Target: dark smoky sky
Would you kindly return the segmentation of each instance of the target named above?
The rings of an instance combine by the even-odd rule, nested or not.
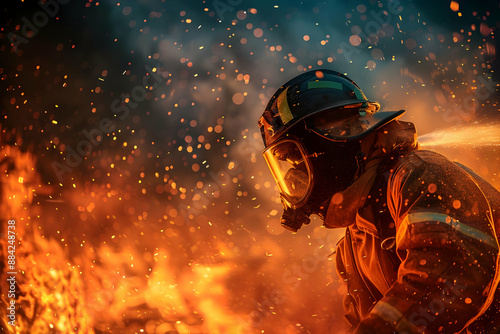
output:
[[[424,1],[221,1],[72,1],[45,1],[46,13],[39,4],[15,1],[5,4],[2,14],[2,120],[4,131],[16,131],[23,139],[23,147],[30,145],[49,164],[54,161],[64,164],[68,146],[74,149],[85,137],[81,131],[95,129],[103,118],[111,118],[118,138],[105,138],[78,169],[84,173],[100,158],[127,153],[122,141],[143,142],[143,151],[153,154],[163,163],[171,158],[183,168],[187,153],[176,151],[188,135],[195,141],[202,134],[215,150],[195,149],[198,163],[213,160],[211,169],[220,170],[220,150],[238,158],[234,148],[243,143],[242,131],[248,130],[248,139],[257,131],[256,122],[267,100],[282,83],[305,69],[330,68],[347,74],[359,84],[369,98],[380,101],[385,109],[408,109],[407,119],[414,120],[423,132],[473,121],[496,110],[491,101],[498,98],[498,88],[491,84],[499,80],[497,72],[495,33],[498,28],[498,4],[494,1],[458,1],[458,10],[452,10],[451,1],[428,2]],[[137,105],[131,95],[142,96],[139,88],[148,68],[157,67],[166,78]],[[468,101],[462,102],[470,93],[475,80],[478,88],[488,82],[486,104],[480,99],[472,116]],[[130,97],[129,113],[122,119],[112,106],[116,99],[123,100]],[[206,132],[210,126],[215,127],[219,118],[224,118],[221,133]],[[18,37],[18,53],[8,45]],[[45,172],[48,179],[53,179],[55,173],[48,168]],[[222,147],[228,139],[233,146]],[[31,36],[23,34],[34,28]],[[249,147],[258,150],[253,141]],[[72,178],[69,171],[63,179]]]

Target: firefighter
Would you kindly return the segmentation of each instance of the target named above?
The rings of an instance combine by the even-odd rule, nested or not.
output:
[[[405,111],[379,111],[381,105],[367,99],[359,87],[346,76],[334,71],[322,69],[303,73],[284,84],[270,100],[259,122],[265,148],[263,155],[279,187],[284,210],[281,220],[283,227],[295,232],[304,224],[309,224],[311,214],[319,215],[327,228],[345,228],[345,237],[337,244],[336,259],[337,272],[347,287],[347,294],[344,298],[345,317],[355,334],[368,333],[500,333],[499,246],[497,236],[500,231],[500,193],[471,170],[434,152],[419,149],[414,124],[398,120]]]

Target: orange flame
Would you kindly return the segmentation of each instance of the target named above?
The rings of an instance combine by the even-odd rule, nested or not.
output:
[[[326,246],[324,254],[316,257],[309,255],[308,262],[300,261],[313,251],[311,237],[306,232],[300,237],[284,234],[259,236],[260,243],[255,241],[257,234],[217,227],[202,214],[197,217],[197,229],[205,229],[205,234],[194,234],[194,227],[178,228],[184,224],[174,212],[175,204],[169,204],[157,212],[141,202],[134,205],[135,210],[123,209],[122,193],[105,185],[77,186],[62,191],[59,198],[54,199],[55,187],[41,185],[41,178],[36,172],[33,154],[21,152],[17,147],[5,146],[0,151],[3,160],[0,177],[1,211],[4,219],[16,219],[17,242],[16,253],[18,272],[17,276],[16,327],[6,324],[5,307],[0,312],[0,325],[9,333],[66,333],[70,331],[95,334],[106,333],[234,333],[238,334],[272,332],[298,333],[306,327],[322,331],[327,316],[341,318],[340,310],[332,313],[331,298],[318,300],[321,291],[331,291],[337,296],[337,289],[330,283],[339,284],[327,255],[333,250]],[[164,217],[165,212],[174,219],[166,219],[162,230],[149,233],[146,221],[154,216]],[[288,242],[302,240],[296,254],[284,256],[289,250],[276,241],[276,237],[291,238]],[[101,215],[127,217],[110,223],[99,221]],[[1,277],[2,302],[8,303],[5,277]],[[212,217],[225,217],[224,207],[211,210]],[[107,227],[114,231],[111,239],[101,236]],[[7,251],[4,237],[1,241],[3,260]],[[254,220],[260,216],[248,211],[246,219]],[[325,247],[320,242],[313,247]],[[86,236],[84,240],[79,239],[80,234]],[[237,221],[233,226],[244,225]],[[238,233],[244,236],[236,240]]]

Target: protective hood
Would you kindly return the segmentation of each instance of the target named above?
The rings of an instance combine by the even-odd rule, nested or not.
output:
[[[415,127],[413,123],[405,122],[394,120],[362,139],[361,148],[363,154],[365,158],[365,162],[364,166],[360,166],[357,179],[346,190],[336,193],[331,199],[324,222],[324,225],[329,228],[347,227],[354,223],[358,209],[363,206],[377,176],[381,172],[379,168],[386,157],[393,156],[418,149],[417,135]]]

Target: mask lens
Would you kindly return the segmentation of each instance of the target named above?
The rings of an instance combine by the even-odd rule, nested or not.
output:
[[[291,140],[285,140],[271,146],[264,151],[264,156],[284,198],[292,205],[297,203],[306,197],[311,186],[311,174],[305,152],[297,143]]]
[[[284,178],[284,181],[287,187],[290,192],[290,196],[297,198],[303,196],[307,192],[308,188],[309,178],[306,171],[294,168],[289,169]]]

